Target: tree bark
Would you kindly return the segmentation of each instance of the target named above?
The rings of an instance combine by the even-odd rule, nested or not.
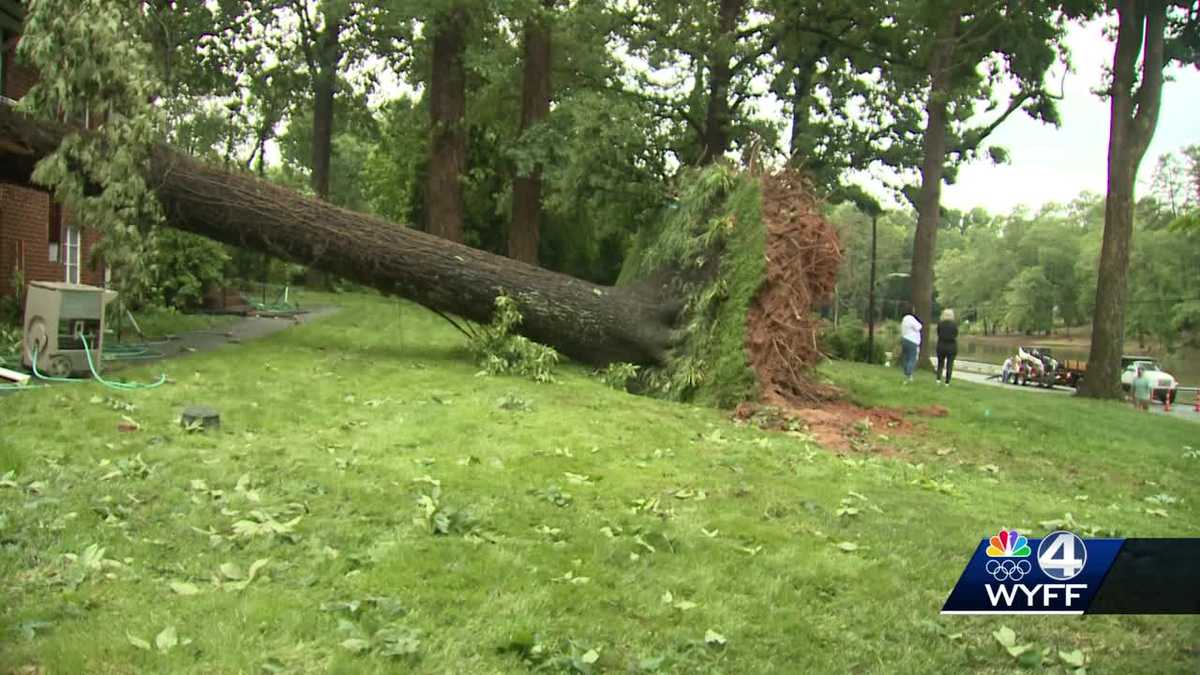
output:
[[[1098,398],[1121,398],[1120,365],[1123,346],[1129,258],[1132,248],[1134,191],[1137,172],[1156,127],[1162,89],[1164,56],[1165,6],[1161,0],[1121,0],[1118,4],[1119,26],[1113,62],[1107,192],[1105,206],[1105,225],[1099,264],[1088,372],[1080,390],[1081,395]],[[1142,58],[1140,78],[1137,70],[1138,56]],[[1135,93],[1133,85],[1141,81]]]
[[[552,41],[548,15],[553,9],[556,0],[543,0],[544,14],[537,14],[526,20],[524,40],[522,103],[520,129],[522,135],[549,115],[551,95],[551,59]],[[518,174],[514,177],[512,214],[508,240],[509,257],[534,265],[538,264],[541,215],[542,167],[539,162],[525,175]]]
[[[793,69],[793,88],[791,100],[791,119],[792,125],[789,144],[789,157],[788,162],[790,166],[798,166],[811,161],[811,145],[808,136],[813,98],[812,91],[814,75],[817,67],[817,57],[815,53],[806,57]]]
[[[933,273],[937,228],[939,222],[941,185],[944,173],[947,144],[947,103],[951,82],[951,69],[962,14],[955,8],[938,28],[934,48],[929,64],[930,87],[926,106],[927,122],[923,138],[922,180],[917,203],[918,216],[911,269],[912,302],[917,316],[924,323],[918,363],[918,367],[927,367],[930,350],[930,329],[934,322],[932,314]]]
[[[431,150],[427,195],[427,232],[455,242],[463,242],[464,212],[461,180],[466,169],[467,133],[465,122],[465,67],[464,62],[469,15],[464,6],[456,4],[434,20],[434,29],[430,86]]]
[[[340,48],[339,42],[341,28],[335,17],[326,16],[326,23],[317,40],[317,69],[313,83],[313,112],[311,154],[311,185],[316,195],[322,199],[328,199],[330,190],[330,172],[334,123],[334,104]]]
[[[702,150],[699,164],[707,165],[721,158],[729,148],[731,140],[732,111],[728,95],[733,74],[731,60],[736,42],[736,31],[747,0],[720,0],[718,21],[719,34],[711,52],[708,66],[709,76],[709,91],[703,137],[701,138]]]
[[[338,207],[321,200],[305,197],[260,179],[204,165],[163,145],[154,150],[143,177],[162,205],[168,226],[320,269],[408,299],[438,311],[452,313],[481,323],[491,320],[495,297],[504,292],[516,300],[524,319],[518,330],[529,338],[552,346],[574,359],[597,366],[619,361],[643,364],[663,363],[672,341],[671,329],[678,306],[649,285],[637,289],[599,286]],[[26,184],[37,162],[57,149],[68,129],[55,123],[34,122],[0,103],[0,179]]]

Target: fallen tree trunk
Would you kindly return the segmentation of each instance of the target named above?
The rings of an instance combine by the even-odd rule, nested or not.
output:
[[[518,332],[582,362],[598,365],[623,362],[654,366],[640,370],[635,387],[661,396],[731,407],[749,399],[780,406],[808,405],[837,393],[809,376],[809,369],[821,356],[817,339],[820,323],[811,312],[830,298],[842,255],[837,238],[802,175],[787,171],[772,175],[749,174],[720,163],[681,175],[677,201],[660,222],[639,232],[616,287],[599,286],[309,198],[256,178],[205,165],[162,145],[152,153],[144,178],[159,200],[169,226],[314,267],[417,302],[436,311],[455,314],[481,323],[491,321],[496,298],[503,292],[515,300],[524,319]],[[33,121],[0,104],[0,180],[27,182],[37,161],[55,151],[67,130],[59,125]]]
[[[420,231],[324,203],[254,177],[208,166],[163,145],[154,151],[145,179],[158,198],[169,226],[320,269],[443,312],[484,323],[491,319],[495,298],[503,292],[516,299],[523,319],[518,331],[531,339],[552,346],[577,361],[598,365],[616,362],[659,364],[666,362],[677,305],[645,283],[631,289],[600,286],[429,235]],[[0,103],[0,180],[27,183],[37,161],[56,150],[68,129],[60,125],[33,120]]]

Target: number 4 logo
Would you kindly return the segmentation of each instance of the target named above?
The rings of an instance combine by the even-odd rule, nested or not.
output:
[[[1042,539],[1038,547],[1037,558],[1039,566],[1046,575],[1058,581],[1065,581],[1073,578],[1081,573],[1086,563],[1087,555],[1086,547],[1082,539],[1070,532],[1062,531],[1056,531]]]

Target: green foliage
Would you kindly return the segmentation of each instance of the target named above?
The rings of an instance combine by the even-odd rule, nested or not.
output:
[[[640,367],[635,364],[624,362],[611,363],[602,370],[598,371],[601,381],[611,388],[621,390],[627,390],[630,381],[637,377]]]
[[[482,370],[489,375],[516,374],[528,377],[538,382],[549,383],[554,381],[554,369],[560,358],[558,353],[552,348],[532,341],[512,331],[522,320],[516,301],[509,296],[502,294],[496,298],[493,319],[490,324],[476,327],[471,331],[469,346]]]
[[[225,268],[230,259],[225,247],[212,241],[186,232],[164,229],[159,235],[153,263],[157,300],[166,306],[181,309],[194,309],[201,306],[205,292],[222,281]]]
[[[363,161],[362,174],[362,190],[370,211],[397,223],[418,224],[418,215],[414,207],[423,194],[421,182],[424,177],[421,172],[423,159],[428,153],[428,135],[424,129],[429,113],[409,97],[398,97],[382,105],[377,114],[379,118],[379,142],[372,145]],[[335,146],[335,162],[340,155],[341,146]]]
[[[663,269],[671,269],[686,273],[699,270],[712,263],[710,256],[715,246],[722,242],[723,232],[732,229],[725,207],[725,201],[734,190],[746,181],[735,169],[723,163],[690,172],[681,180],[677,199],[669,205],[658,224],[639,233],[622,276],[622,281],[643,278]]]
[[[25,277],[23,273],[18,267],[14,266],[10,278],[10,287],[7,293],[0,298],[0,326],[10,323],[15,324],[22,323],[23,311],[22,301],[25,291]]]
[[[154,249],[154,226],[162,219],[158,202],[144,181],[153,145],[163,138],[163,112],[151,103],[161,92],[161,84],[152,63],[148,44],[128,36],[142,34],[145,18],[135,5],[98,0],[43,0],[27,7],[25,35],[19,45],[20,54],[42,74],[42,78],[19,103],[24,110],[47,117],[60,116],[81,127],[87,121],[101,121],[100,127],[91,133],[70,132],[56,151],[38,163],[33,180],[51,189],[81,224],[101,230],[105,236],[97,252],[123,279],[123,291],[130,299],[143,300],[152,293],[153,281],[148,262]]]
[[[726,407],[757,396],[757,382],[744,348],[746,314],[764,276],[765,228],[760,217],[761,197],[757,179],[720,163],[686,173],[680,183],[678,201],[668,209],[658,226],[640,232],[623,270],[620,283],[632,283],[665,270],[671,272],[677,286],[672,292],[684,301],[683,320],[684,341],[675,351],[668,367],[643,370],[642,383],[651,391],[676,400],[694,400]]]
[[[1024,268],[1006,287],[1004,298],[1007,308],[1005,319],[1007,324],[1025,332],[1040,331],[1048,331],[1052,328],[1054,316],[1053,289],[1043,270],[1038,266]]]
[[[430,484],[430,488],[419,495],[416,500],[416,514],[413,519],[414,525],[431,535],[466,535],[477,531],[477,521],[465,511],[449,506],[442,500],[441,482],[426,476],[413,481]]]
[[[888,343],[880,331],[881,327],[877,325],[873,353],[868,355],[868,337],[865,324],[855,317],[845,317],[840,320],[837,329],[829,325],[820,337],[822,349],[828,356],[837,359],[876,363],[881,364],[885,363]]]
[[[0,322],[0,366],[13,367],[18,366],[23,340],[23,330],[17,325],[10,325]]]

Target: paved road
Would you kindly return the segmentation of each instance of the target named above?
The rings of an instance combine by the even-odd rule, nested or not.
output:
[[[1076,393],[1073,388],[1058,386],[1050,388],[1044,388],[1032,385],[1022,386],[1001,383],[998,375],[989,374],[999,372],[1000,368],[996,365],[966,361],[956,361],[954,379],[967,381],[1007,388],[1014,390],[1032,392],[1048,395],[1058,394],[1063,395],[1070,395]],[[1165,415],[1200,423],[1200,412],[1196,412],[1191,404],[1171,406],[1170,411],[1165,411],[1164,406],[1156,401],[1152,401],[1150,412],[1154,414]]]

